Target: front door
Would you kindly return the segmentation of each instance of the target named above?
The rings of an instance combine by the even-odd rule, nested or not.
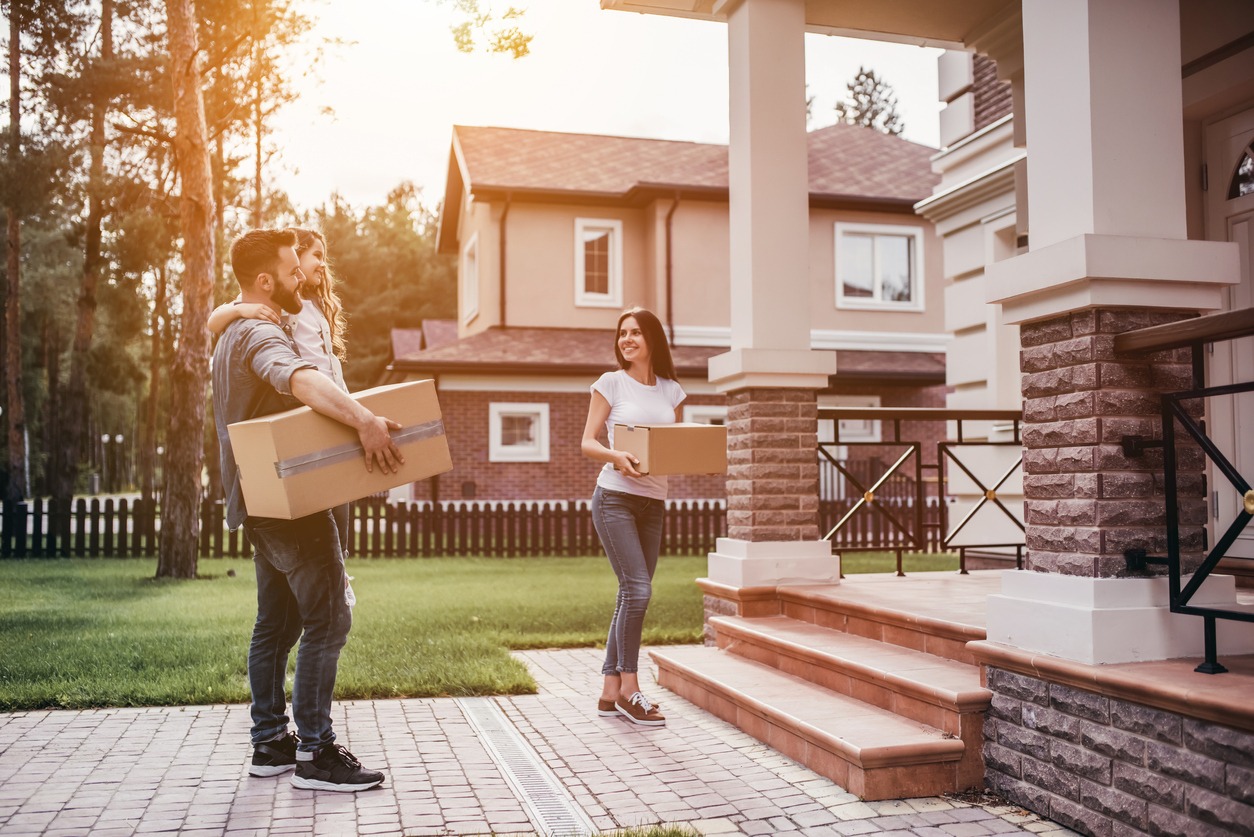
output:
[[[1254,254],[1254,107],[1206,128],[1206,147],[1208,188],[1206,198],[1206,237],[1211,240],[1235,242],[1240,248],[1241,282],[1228,290],[1227,311],[1254,307],[1254,281],[1251,277]],[[1210,435],[1246,479],[1254,484],[1254,393],[1210,399],[1208,407]],[[1212,344],[1208,355],[1207,384],[1211,385],[1254,381],[1254,337]],[[1227,479],[1212,467],[1208,476],[1210,499],[1210,543],[1227,529],[1240,510],[1242,500]],[[1248,526],[1227,554],[1231,558],[1249,562],[1248,567],[1254,573],[1254,525]]]

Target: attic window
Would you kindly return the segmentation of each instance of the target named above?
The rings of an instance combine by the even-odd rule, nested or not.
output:
[[[1245,150],[1244,154],[1233,175],[1227,197],[1230,200],[1242,197],[1254,191],[1254,144]]]
[[[584,307],[622,307],[622,222],[618,220],[575,218],[575,286],[576,305]]]
[[[864,308],[919,311],[923,310],[922,275],[922,229],[910,226],[835,223],[835,295],[837,308]]]

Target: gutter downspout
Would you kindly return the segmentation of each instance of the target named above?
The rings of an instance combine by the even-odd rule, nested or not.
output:
[[[666,322],[670,346],[673,348],[675,344],[673,316],[673,274],[672,251],[672,219],[680,202],[679,194],[676,192],[671,206],[665,218],[665,282],[666,304]]]
[[[499,252],[499,327],[504,328],[506,323],[506,220],[511,207],[512,193],[507,193],[503,210],[498,222]]]

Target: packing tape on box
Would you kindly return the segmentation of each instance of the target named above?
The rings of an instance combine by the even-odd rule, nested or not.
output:
[[[282,460],[275,463],[276,472],[279,478],[285,478],[364,456],[364,450],[360,443],[352,442],[345,444]],[[405,427],[391,433],[392,442],[398,446],[435,437],[444,435],[445,431],[442,419],[431,421]]]

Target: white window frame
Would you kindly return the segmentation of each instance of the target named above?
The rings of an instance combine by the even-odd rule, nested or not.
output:
[[[574,223],[575,305],[579,307],[623,308],[623,229],[621,220],[576,217]],[[604,293],[593,293],[586,290],[584,247],[584,237],[588,230],[607,230],[610,234],[608,291]]]
[[[712,419],[719,419],[722,425],[727,425],[728,407],[724,405],[684,405],[683,410],[683,422],[688,423],[712,424]]]
[[[549,404],[545,402],[489,402],[489,462],[546,462],[550,461],[549,442]],[[536,438],[534,444],[527,447],[503,445],[503,417],[527,415],[536,417]]]
[[[478,234],[474,233],[463,249],[459,274],[461,304],[462,308],[462,324],[470,324],[479,314],[479,270],[480,264],[478,242]]]
[[[834,284],[836,309],[849,309],[897,311],[924,311],[924,236],[922,227],[905,225],[867,224],[842,222],[834,222]],[[848,297],[844,295],[841,271],[841,247],[842,237],[847,234],[907,236],[913,240],[911,265],[912,299],[908,302],[886,301],[877,297],[883,291],[878,287],[873,287],[873,296],[869,298]]]

